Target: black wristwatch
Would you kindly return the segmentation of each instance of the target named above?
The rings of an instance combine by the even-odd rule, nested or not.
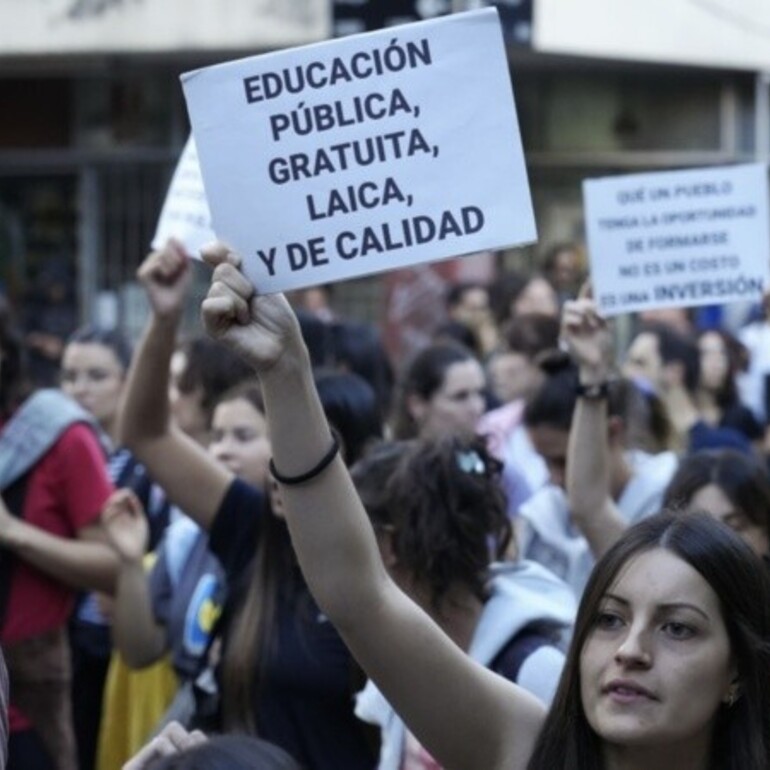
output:
[[[591,400],[600,400],[608,397],[609,393],[609,383],[605,380],[604,382],[592,384],[587,384],[579,383],[576,387],[576,393],[578,397],[580,397]]]

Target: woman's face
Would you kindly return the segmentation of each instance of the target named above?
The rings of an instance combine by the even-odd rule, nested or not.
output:
[[[477,423],[486,408],[484,395],[485,379],[481,365],[474,359],[451,364],[446,370],[441,387],[427,400],[414,396],[411,403],[412,414],[418,425],[421,436],[438,436],[449,433],[458,433],[462,435],[473,435]]]
[[[487,365],[491,388],[497,397],[504,403],[508,403],[520,398],[524,398],[534,393],[542,381],[543,377],[541,370],[526,356],[520,352],[504,351],[492,356]]]
[[[125,380],[125,370],[112,349],[99,343],[86,342],[86,343],[73,342],[66,346],[63,353],[61,369],[61,388],[91,414],[108,431],[116,417]]]
[[[520,315],[530,313],[537,313],[552,316],[557,316],[559,312],[558,296],[552,287],[544,278],[533,278],[520,293],[514,302],[512,315]]]
[[[603,740],[606,754],[629,749],[681,751],[697,756],[708,750],[715,717],[735,688],[736,673],[731,654],[730,644],[718,598],[704,578],[691,566],[671,552],[658,548],[638,555],[627,563],[602,599],[580,657],[581,700],[588,723]]]
[[[716,333],[706,333],[701,336],[698,343],[700,362],[700,385],[706,390],[714,392],[721,389],[730,373],[729,357],[723,339]]]
[[[226,466],[236,475],[250,484],[263,488],[266,483],[271,448],[264,415],[245,398],[239,398],[221,403],[215,409],[212,422],[212,440],[209,446],[210,453]]]
[[[759,525],[755,523],[742,511],[736,508],[718,485],[714,484],[708,484],[697,491],[691,498],[687,509],[693,511],[697,510],[704,511],[731,527],[759,556],[765,556],[770,550],[770,543],[768,539],[768,533]]]

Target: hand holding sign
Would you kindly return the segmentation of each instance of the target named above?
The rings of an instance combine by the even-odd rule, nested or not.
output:
[[[242,259],[223,244],[217,243],[206,247],[202,252],[202,259],[214,269],[208,294],[202,304],[202,318],[204,326],[209,335],[221,341],[250,363],[258,371],[274,368],[288,350],[292,350],[292,340],[295,354],[300,355],[303,348],[302,338],[298,322],[288,302],[282,294],[258,295],[254,287],[242,271]]]

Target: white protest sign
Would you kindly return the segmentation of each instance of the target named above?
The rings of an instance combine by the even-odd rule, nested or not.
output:
[[[211,217],[201,175],[194,138],[190,136],[177,163],[161,213],[152,245],[156,249],[162,248],[169,238],[174,238],[181,242],[190,256],[199,257],[200,247],[216,239],[211,226]]]
[[[758,299],[770,281],[770,247],[767,170],[764,164],[741,165],[622,176],[583,181],[583,190],[593,292],[601,312],[607,316],[646,309],[721,304],[740,299]]]
[[[182,80],[216,233],[243,255],[246,274],[263,293],[297,288],[537,239],[504,45],[496,10],[486,9],[222,64],[182,75]]]

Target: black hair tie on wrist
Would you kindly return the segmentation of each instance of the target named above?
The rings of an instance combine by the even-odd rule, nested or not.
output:
[[[332,435],[332,446],[328,451],[315,466],[306,472],[296,476],[285,476],[278,472],[272,458],[269,460],[269,469],[275,480],[282,484],[290,486],[302,484],[318,476],[330,465],[337,455],[339,451],[339,444],[336,437]]]

